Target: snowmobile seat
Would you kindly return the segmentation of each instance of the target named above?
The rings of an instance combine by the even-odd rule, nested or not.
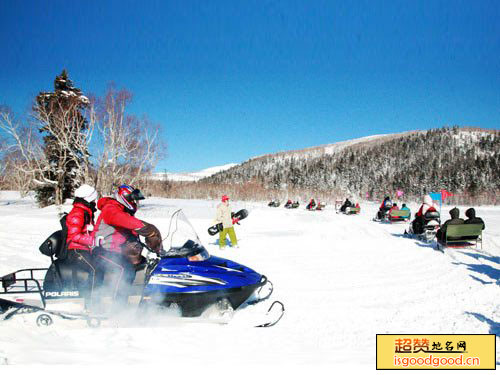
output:
[[[479,242],[482,250],[482,230],[483,224],[449,224],[446,228],[445,237],[444,241],[438,239],[438,243],[443,247],[447,247],[460,248],[476,246],[476,248]]]
[[[73,291],[77,289],[77,285],[85,284],[85,282],[90,276],[89,272],[81,269],[77,269],[66,259],[62,260],[57,258],[51,265],[47,271],[43,283],[43,289],[46,291]]]
[[[428,221],[432,220],[436,220],[440,219],[440,213],[437,211],[427,211],[424,216],[425,220]]]
[[[53,261],[46,274],[44,279],[43,286],[44,291],[59,291],[71,289],[73,282],[73,271],[71,266],[67,264],[64,260],[57,259]]]

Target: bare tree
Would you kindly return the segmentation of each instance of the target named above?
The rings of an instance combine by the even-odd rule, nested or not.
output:
[[[7,178],[14,178],[10,185],[22,192],[26,192],[34,183],[41,184],[51,183],[51,181],[44,181],[43,174],[48,168],[48,164],[45,159],[42,145],[38,130],[25,125],[14,119],[11,111],[4,107],[0,109],[0,129],[3,131],[4,137],[2,144],[3,168],[2,174]]]
[[[63,203],[64,180],[69,177],[76,184],[92,181],[89,158],[88,147],[92,137],[93,129],[91,125],[83,127],[74,121],[74,114],[80,105],[76,103],[63,105],[59,104],[46,107],[39,106],[33,115],[33,120],[27,125],[16,121],[10,111],[5,108],[0,109],[0,128],[6,135],[2,146],[4,163],[2,163],[3,175],[10,177],[15,188],[23,192],[33,188],[47,187],[55,189],[55,198],[53,203],[58,204]],[[41,126],[51,139],[49,146],[44,146],[39,130]]]
[[[132,94],[125,89],[119,90],[110,87],[104,99],[96,101],[91,107],[90,123],[95,122],[96,134],[97,139],[94,145],[96,152],[97,182],[97,190],[103,193],[110,193],[119,183],[135,184],[140,181],[145,181],[145,177],[151,173],[159,160],[164,154],[164,149],[159,134],[159,126],[152,124],[146,117],[140,118],[126,114],[126,109],[132,98]]]

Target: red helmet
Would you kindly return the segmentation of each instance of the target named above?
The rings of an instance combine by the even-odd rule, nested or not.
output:
[[[230,198],[226,195],[223,195],[222,198],[222,202],[228,201],[229,199]]]
[[[121,185],[115,193],[115,199],[123,205],[130,211],[134,214],[137,210],[137,201],[145,198],[139,189],[135,189],[131,186],[127,185]]]

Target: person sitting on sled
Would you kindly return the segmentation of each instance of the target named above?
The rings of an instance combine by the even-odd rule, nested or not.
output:
[[[217,207],[215,222],[218,223],[222,223],[223,230],[219,232],[219,247],[221,250],[226,248],[226,236],[229,234],[230,239],[232,247],[238,248],[238,244],[235,232],[233,225],[238,221],[233,219],[231,215],[231,209],[229,205],[229,198],[227,195],[223,195],[220,203]]]
[[[392,211],[399,210],[399,208],[397,204],[398,203],[393,203],[392,207],[389,209],[388,214],[390,216],[392,212]]]
[[[71,272],[71,275],[64,275],[64,282],[73,284],[71,290],[78,290],[85,299],[87,307],[89,307],[94,287],[95,279],[95,267],[92,255],[92,248],[94,244],[94,238],[92,233],[94,222],[94,215],[96,211],[96,202],[98,195],[94,188],[86,184],[84,184],[74,191],[75,196],[72,209],[66,217],[66,223],[67,233],[66,237],[67,257],[63,262],[67,267],[60,267],[61,273],[66,274],[66,271]]]
[[[340,209],[341,212],[345,212],[348,207],[352,207],[353,205],[349,200],[347,197],[345,201],[343,204]]]
[[[377,213],[377,218],[380,220],[382,220],[386,214],[391,208],[392,207],[392,203],[390,197],[388,196],[386,196],[382,202]]]
[[[449,211],[451,218],[441,225],[440,229],[438,230],[436,234],[436,238],[439,240],[444,241],[446,237],[446,234],[447,226],[451,224],[464,224],[464,220],[460,218],[459,217],[460,213],[458,208],[456,207]]]
[[[424,227],[426,223],[425,214],[428,212],[436,212],[437,208],[433,202],[430,195],[425,195],[421,206],[417,213],[415,214],[415,218],[412,223],[412,231],[416,234],[420,234],[424,232]]]
[[[128,288],[134,280],[136,270],[145,259],[141,256],[142,246],[139,240],[139,236],[143,236],[148,247],[158,254],[162,248],[161,234],[154,225],[138,219],[134,216],[138,208],[138,201],[145,199],[140,190],[128,185],[121,185],[114,194],[114,198],[109,197],[101,198],[96,205],[101,211],[96,223],[95,234],[96,247],[94,253],[99,276],[99,282],[103,283],[103,278],[108,274],[113,274],[115,278],[113,296],[119,295],[124,298],[128,296]]]
[[[482,230],[486,229],[485,228],[485,224],[483,220],[479,217],[476,217],[475,209],[471,207],[472,208],[467,209],[465,213],[465,214],[468,219],[463,223],[468,224],[482,224]],[[477,239],[477,236],[470,236],[463,238],[466,239]]]

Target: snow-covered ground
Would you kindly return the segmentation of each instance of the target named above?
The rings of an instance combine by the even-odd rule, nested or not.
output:
[[[236,229],[241,248],[220,251],[205,229],[211,225],[217,202],[152,198],[145,201],[137,216],[166,229],[171,213],[178,207],[183,208],[209,252],[244,264],[269,277],[275,285],[273,297],[284,302],[287,312],[278,325],[267,329],[247,328],[236,315],[234,321],[227,325],[162,323],[145,326],[134,323],[105,325],[97,329],[88,328],[81,322],[57,321],[54,326],[37,328],[33,316],[25,315],[10,321],[0,321],[0,364],[153,364],[161,362],[170,369],[181,368],[188,363],[194,366],[221,366],[221,371],[249,365],[278,366],[288,369],[298,366],[361,366],[375,371],[375,342],[377,333],[500,333],[500,207],[480,207],[475,210],[486,222],[483,250],[447,250],[443,253],[426,244],[402,237],[406,224],[384,224],[371,221],[377,209],[375,204],[363,203],[361,216],[336,215],[331,205],[321,212],[308,212],[302,207],[298,209],[270,208],[260,203],[231,202],[233,209],[247,208],[251,215]],[[0,192],[0,275],[22,268],[48,266],[50,261],[38,252],[38,245],[59,226],[55,207],[38,209],[30,198],[20,199],[17,193]],[[500,344],[497,337],[497,359]],[[414,213],[417,205],[409,205]]]

